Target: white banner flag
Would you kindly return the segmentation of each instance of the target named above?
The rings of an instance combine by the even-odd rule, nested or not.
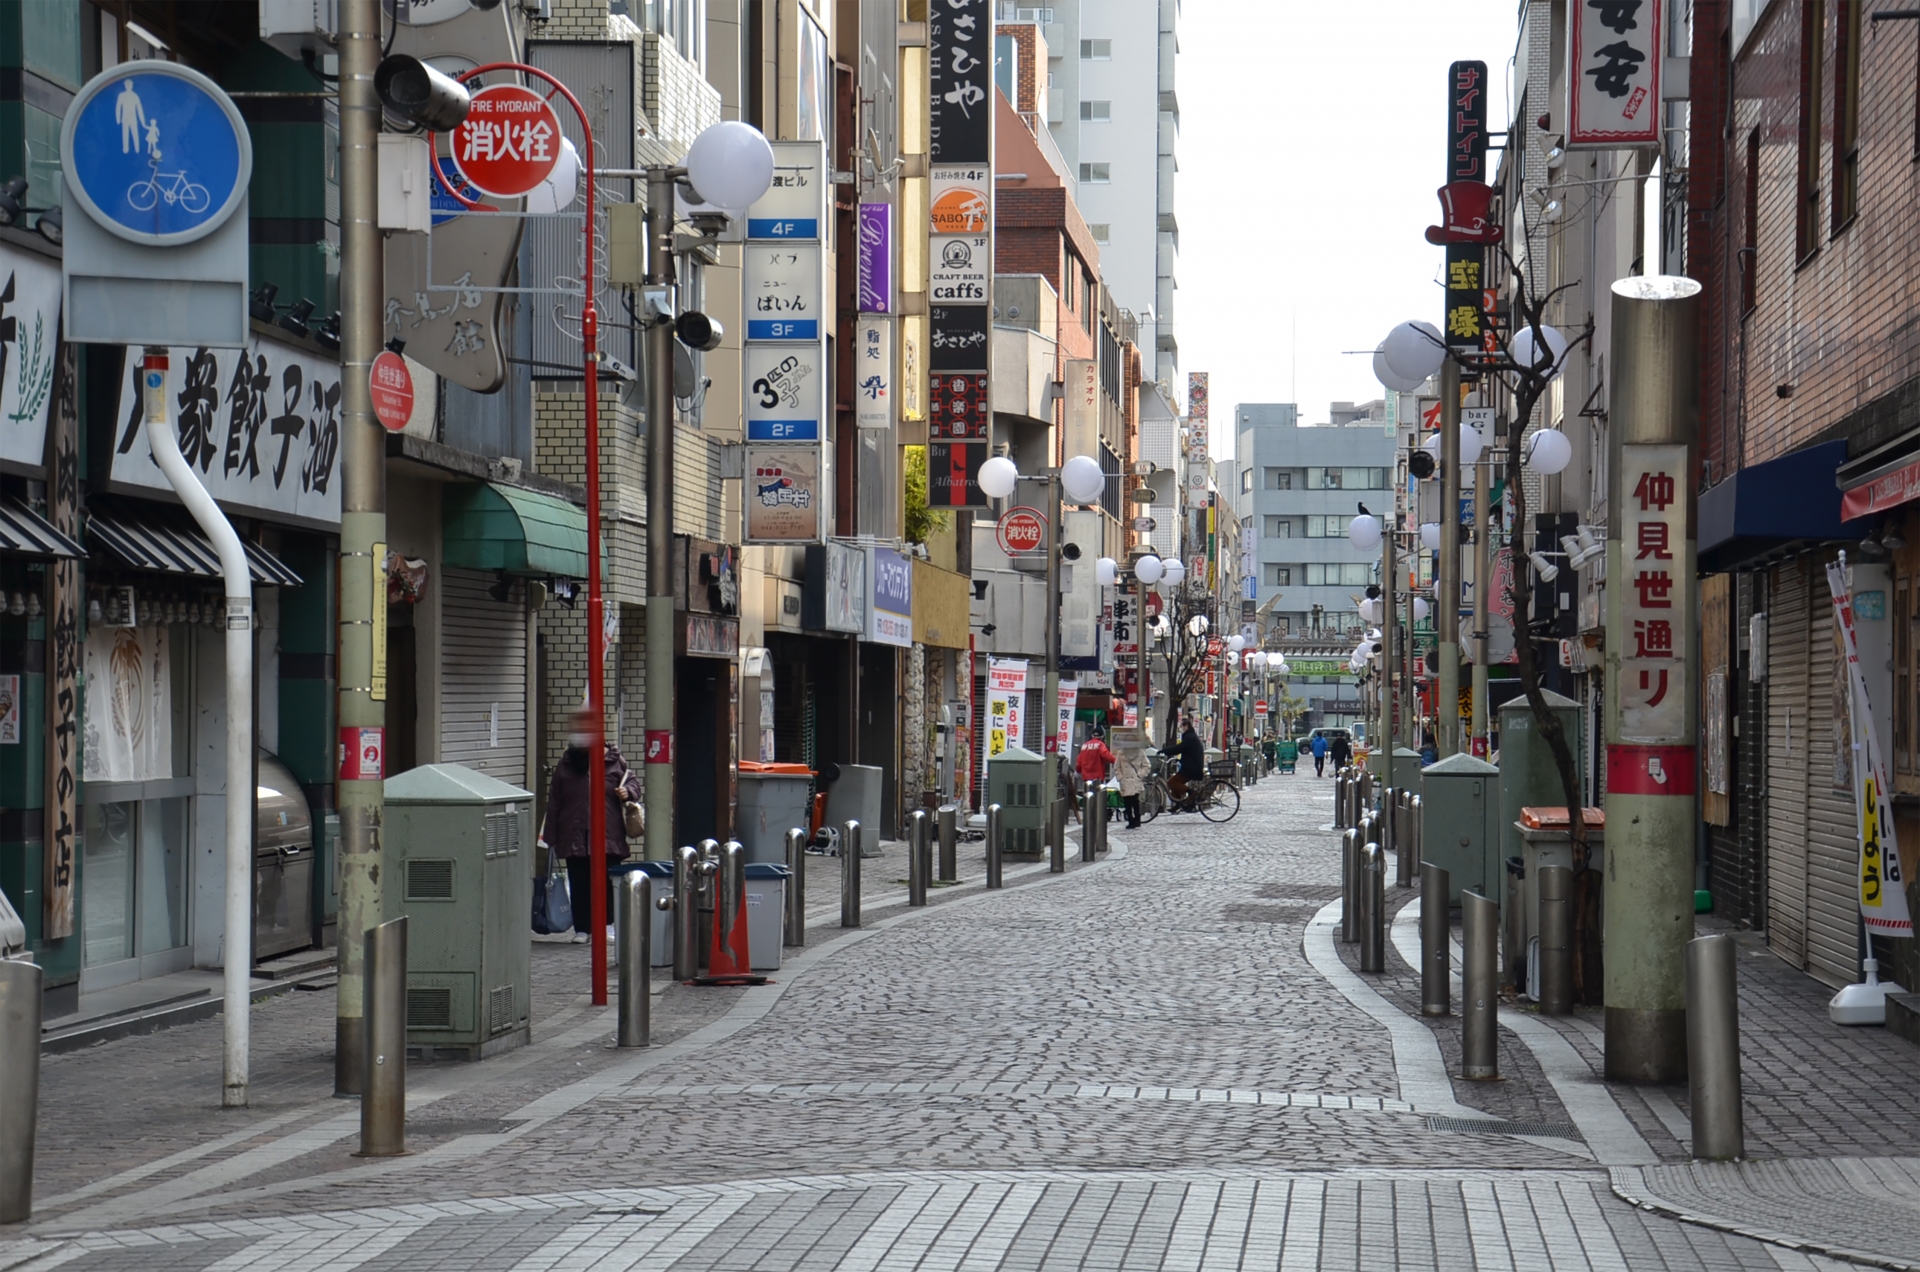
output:
[[[990,659],[989,667],[987,712],[988,716],[987,759],[995,758],[1012,746],[1019,746],[1022,736],[1024,701],[1028,663],[1023,659],[996,659]]]
[[[101,624],[91,627],[84,646],[86,685],[84,775],[89,782],[126,782],[161,780],[172,778],[171,687],[170,654],[167,626],[111,627]]]
[[[1849,685],[1849,715],[1854,762],[1852,776],[1859,832],[1858,901],[1869,935],[1911,938],[1913,931],[1907,904],[1885,767],[1859,661],[1849,587],[1843,562],[1834,562],[1827,566],[1829,586],[1846,656]]]

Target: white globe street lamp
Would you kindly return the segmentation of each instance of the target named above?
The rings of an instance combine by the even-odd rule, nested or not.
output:
[[[703,201],[733,212],[742,212],[760,198],[770,186],[774,173],[774,155],[766,138],[757,129],[741,121],[725,121],[706,128],[690,145],[685,160],[688,180]]]
[[[1571,462],[1573,447],[1570,439],[1562,432],[1556,429],[1541,429],[1532,435],[1527,442],[1524,457],[1529,468],[1543,475],[1553,475],[1562,472]]]
[[[1177,587],[1183,582],[1186,576],[1186,568],[1183,561],[1175,557],[1165,560],[1165,569],[1164,582],[1169,587]]]
[[[1359,514],[1350,523],[1348,536],[1351,544],[1356,550],[1369,553],[1379,549],[1382,531],[1380,519],[1369,514]]]
[[[1523,324],[1515,333],[1510,343],[1510,354],[1520,367],[1544,373],[1549,381],[1559,376],[1564,367],[1564,360],[1569,344],[1567,338],[1555,328],[1542,324],[1540,328],[1540,342],[1536,343],[1532,326]]]
[[[1096,581],[1101,586],[1113,586],[1117,582],[1118,572],[1118,566],[1114,559],[1103,556],[1096,561]]]
[[[1017,485],[1019,473],[1013,461],[1003,456],[992,456],[982,463],[977,479],[982,492],[990,498],[1001,499],[1011,496]]]
[[[1387,367],[1398,376],[1423,382],[1439,371],[1446,361],[1446,346],[1440,331],[1430,323],[1409,320],[1398,325],[1389,332],[1381,347]]]
[[[1075,456],[1068,459],[1062,467],[1059,474],[1063,492],[1071,503],[1086,504],[1098,501],[1105,488],[1106,478],[1098,461],[1088,456]]]
[[[1150,586],[1162,580],[1165,563],[1157,556],[1150,554],[1142,557],[1134,563],[1134,575],[1143,583]]]

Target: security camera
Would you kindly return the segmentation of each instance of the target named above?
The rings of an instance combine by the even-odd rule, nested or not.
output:
[[[684,344],[698,351],[709,352],[716,350],[721,346],[724,336],[723,328],[719,322],[697,311],[690,311],[679,316],[674,323],[676,336]]]
[[[470,105],[470,95],[466,87],[447,75],[417,58],[395,53],[383,59],[375,70],[375,90],[387,110],[397,117],[438,132],[451,131],[464,121]]]

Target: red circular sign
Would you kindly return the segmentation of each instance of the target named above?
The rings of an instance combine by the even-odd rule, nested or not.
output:
[[[372,405],[377,419],[390,432],[400,432],[405,428],[413,411],[414,392],[411,374],[402,356],[389,350],[379,354],[370,367],[370,382]]]
[[[560,120],[548,102],[532,90],[515,84],[492,85],[473,95],[466,118],[451,134],[452,156],[466,178],[481,191],[499,197],[517,197],[534,189],[550,175],[562,152]]]
[[[1030,507],[1013,507],[1001,516],[997,524],[997,539],[1002,551],[1008,554],[1028,553],[1040,550],[1045,543],[1047,523],[1043,514]]]

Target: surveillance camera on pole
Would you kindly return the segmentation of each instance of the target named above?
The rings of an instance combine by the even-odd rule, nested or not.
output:
[[[386,110],[396,117],[437,132],[451,131],[465,120],[472,97],[465,86],[416,57],[395,53],[383,59],[377,67],[374,79],[376,92]]]
[[[722,325],[717,321],[698,311],[687,311],[674,320],[675,335],[682,344],[701,352],[711,352],[721,347],[724,337]]]

